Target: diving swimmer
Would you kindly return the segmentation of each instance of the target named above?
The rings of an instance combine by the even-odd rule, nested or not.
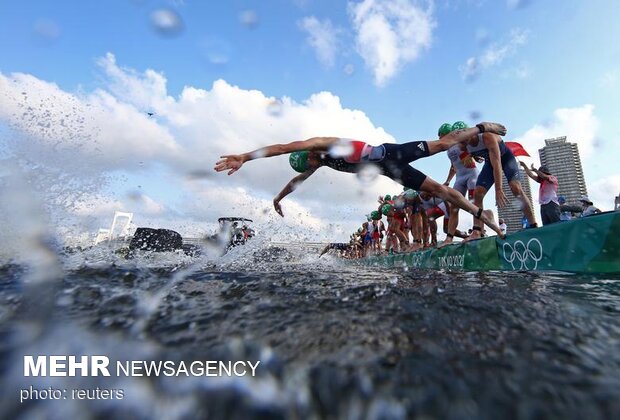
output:
[[[411,162],[447,150],[454,145],[462,143],[481,133],[491,133],[505,136],[506,130],[502,124],[483,122],[474,127],[453,131],[436,141],[414,141],[401,144],[384,143],[378,146],[373,146],[361,141],[331,137],[316,137],[301,141],[267,146],[254,151],[235,155],[223,155],[214,168],[217,172],[228,171],[228,176],[239,170],[245,162],[264,157],[270,157],[290,153],[289,163],[299,174],[286,184],[273,201],[275,211],[284,216],[279,202],[322,166],[327,166],[335,170],[343,172],[356,173],[367,164],[373,164],[380,168],[382,174],[403,185],[414,190],[425,191],[467,211],[486,224],[501,237],[503,237],[490,212],[483,212],[482,208],[474,206],[457,191],[439,183],[408,164]],[[344,148],[339,146],[349,147],[353,151],[344,156],[337,152]]]

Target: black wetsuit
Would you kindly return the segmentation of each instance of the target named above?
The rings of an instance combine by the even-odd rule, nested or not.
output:
[[[402,144],[385,143],[378,146],[371,146],[370,152],[360,158],[358,155],[355,160],[349,158],[333,157],[327,153],[321,156],[321,164],[342,172],[357,173],[363,165],[369,163],[377,165],[381,169],[382,174],[407,187],[415,190],[419,190],[426,177],[422,172],[410,166],[409,163],[421,158],[429,156],[429,152],[427,143],[423,141],[415,141]]]

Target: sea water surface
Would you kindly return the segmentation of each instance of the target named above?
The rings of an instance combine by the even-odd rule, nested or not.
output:
[[[383,419],[428,418],[454,419],[543,418],[607,419],[620,417],[620,277],[522,273],[462,273],[378,267],[359,267],[335,258],[288,250],[258,242],[236,248],[221,258],[191,257],[171,253],[140,255],[130,261],[103,247],[55,255],[56,269],[5,263],[0,268],[0,328],[1,418],[156,418],[179,419],[212,418],[242,419],[261,418],[354,418]],[[23,376],[23,355],[106,355],[112,360],[168,360],[189,362],[199,360],[261,360],[256,377],[59,377],[35,378]],[[75,389],[124,389],[123,400],[30,400],[20,403],[19,390],[30,386]]]

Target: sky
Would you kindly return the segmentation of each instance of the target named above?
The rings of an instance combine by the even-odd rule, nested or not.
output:
[[[110,0],[103,2],[29,0],[0,3],[0,158],[6,163],[1,174],[3,202],[10,202],[17,191],[11,179],[28,179],[23,188],[64,235],[93,236],[99,227],[109,227],[114,211],[134,212],[134,226],[174,228],[186,236],[199,236],[213,228],[217,217],[235,215],[253,218],[261,231],[287,236],[293,230],[303,240],[343,241],[376,206],[377,195],[400,193],[402,187],[385,178],[367,179],[322,168],[283,202],[284,220],[272,210],[272,199],[295,174],[285,156],[251,161],[232,177],[212,170],[220,155],[246,152],[265,145],[322,136],[354,137],[372,144],[435,139],[438,127],[445,122],[501,121],[509,130],[505,139],[521,142],[533,157],[523,161],[538,165],[538,151],[545,139],[562,136],[579,145],[590,199],[603,210],[613,209],[613,197],[620,192],[620,172],[616,163],[620,132],[620,51],[619,2],[599,0],[390,0],[280,0],[209,2],[190,0]],[[442,183],[450,166],[444,154],[414,162],[414,166]],[[9,224],[11,208],[4,205],[0,217]],[[493,194],[488,195],[484,206],[494,208]]]

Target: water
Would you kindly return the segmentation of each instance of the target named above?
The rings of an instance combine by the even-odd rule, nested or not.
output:
[[[518,273],[455,273],[351,266],[337,260],[291,250],[269,248],[264,242],[238,247],[222,258],[190,257],[173,254],[146,255],[127,261],[104,248],[59,255],[62,275],[34,283],[32,268],[5,263],[0,269],[0,365],[2,392],[0,418],[104,418],[113,417],[153,418],[414,418],[617,418],[620,413],[620,278]],[[189,362],[199,360],[261,360],[256,377],[218,378],[190,377],[24,378],[22,357],[26,354],[107,355],[112,360],[168,360]],[[19,401],[19,390],[32,385],[39,388],[123,389],[123,400]]]

